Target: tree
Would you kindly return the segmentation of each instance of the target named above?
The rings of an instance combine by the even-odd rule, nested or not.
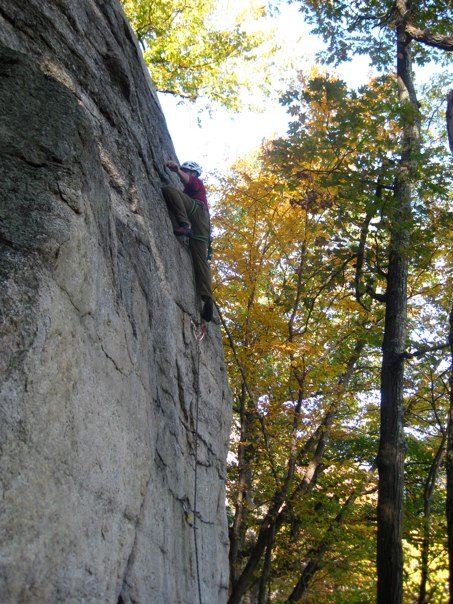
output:
[[[228,262],[221,257],[218,266],[225,287],[218,297],[223,300],[229,320],[225,321],[231,348],[235,350],[235,364],[240,364],[239,387],[241,437],[238,447],[238,496],[233,524],[231,556],[233,589],[230,602],[237,602],[254,581],[261,559],[265,559],[259,582],[259,592],[262,599],[270,572],[271,551],[277,547],[276,539],[282,527],[296,517],[305,525],[300,501],[307,498],[317,482],[327,444],[356,363],[364,346],[358,334],[364,330],[361,306],[357,306],[359,324],[352,323],[349,296],[340,293],[345,286],[345,271],[350,272],[355,253],[342,253],[336,245],[333,250],[329,242],[336,229],[338,217],[336,195],[338,183],[332,182],[329,190],[321,191],[310,176],[310,166],[298,166],[298,172],[305,174],[295,189],[291,181],[266,168],[252,177],[243,170],[232,176],[231,182],[236,184],[225,198],[218,220],[220,227],[226,231],[225,246]],[[259,521],[260,529],[253,544],[247,543],[248,561],[244,568],[240,563],[241,538],[246,532],[247,500],[257,499],[250,487],[253,461],[258,465],[261,485],[270,481],[263,471],[265,461],[273,479],[265,493],[260,493],[264,514]],[[311,422],[319,427],[311,430],[302,429],[307,417],[306,406],[314,403],[312,396],[316,396],[316,413]],[[262,434],[267,459],[257,455],[256,439]],[[345,89],[332,83],[332,92],[339,88],[336,107],[342,107]],[[314,159],[320,169],[338,161],[332,154],[325,161]],[[256,411],[265,403],[258,393],[267,398],[265,417]],[[313,84],[313,97],[322,87],[317,79]],[[283,150],[274,165],[281,166]],[[348,318],[343,328],[340,317]],[[332,337],[333,323],[338,332]],[[320,104],[325,110],[329,107],[321,100]],[[358,113],[350,110],[351,119]],[[257,332],[257,324],[264,327]]]
[[[384,299],[386,310],[381,377],[381,426],[378,459],[379,477],[377,564],[378,574],[378,602],[385,604],[402,602],[402,536],[404,460],[403,401],[404,364],[407,333],[407,283],[410,254],[413,190],[413,183],[417,180],[420,161],[420,113],[413,80],[412,66],[414,41],[423,45],[416,48],[415,57],[422,61],[426,60],[426,47],[449,51],[453,50],[453,37],[446,34],[450,24],[449,9],[443,2],[429,1],[420,6],[408,0],[375,0],[371,2],[325,2],[309,1],[302,4],[300,9],[317,25],[316,32],[322,34],[329,44],[329,61],[336,62],[348,59],[348,52],[368,53],[376,65],[388,69],[391,61],[395,60],[402,134],[400,140],[400,155],[398,168],[395,174],[393,203],[389,206],[387,215],[390,237]],[[380,35],[377,39],[373,32],[377,27]]]
[[[293,119],[288,137],[268,144],[261,158],[251,165],[239,164],[226,181],[215,222],[220,232],[216,240],[218,280],[216,295],[222,310],[228,364],[237,410],[237,463],[230,469],[231,533],[231,604],[251,592],[260,603],[271,594],[279,601],[294,601],[313,589],[319,600],[343,602],[371,600],[374,587],[370,546],[374,542],[373,509],[373,461],[376,446],[377,406],[360,397],[375,392],[384,312],[379,293],[384,291],[390,238],[386,211],[393,198],[393,182],[398,169],[399,122],[393,78],[375,78],[359,93],[348,91],[343,83],[315,72],[284,96]],[[445,280],[444,270],[432,271],[433,263],[445,257],[448,227],[442,200],[447,199],[451,181],[442,163],[440,147],[432,144],[424,156],[423,186],[418,187],[411,244],[414,260],[408,269],[412,298],[422,292],[433,308],[444,309],[448,296],[441,285]],[[417,305],[410,306],[410,319],[417,325],[429,323]],[[411,333],[411,351],[424,346]],[[420,379],[410,365],[414,385]],[[434,322],[445,311],[431,312]]]
[[[268,60],[276,46],[268,43],[265,49],[264,42],[269,40],[269,35],[259,31],[251,33],[246,31],[247,23],[261,20],[266,15],[264,6],[257,8],[253,2],[245,3],[237,15],[231,14],[216,0],[175,0],[171,2],[164,0],[121,0],[127,16],[143,49],[145,60],[150,70],[151,76],[158,91],[171,94],[192,101],[202,97],[231,109],[239,109],[241,102],[240,93],[252,86],[252,74],[260,72],[260,82],[263,87],[267,86]]]
[[[301,525],[297,530],[308,537],[303,502],[318,482],[322,463],[330,435],[363,346],[359,334],[363,329],[358,322],[357,334],[348,322],[332,337],[332,326],[337,309],[341,316],[349,316],[350,304],[339,293],[343,287],[344,258],[337,258],[330,266],[320,250],[328,251],[326,233],[332,228],[328,206],[323,210],[299,204],[300,191],[289,192],[280,178],[265,169],[260,176],[254,174],[253,180],[243,171],[232,174],[232,181],[239,183],[225,198],[216,220],[225,235],[216,238],[217,266],[222,275],[223,289],[216,294],[221,306],[231,354],[229,362],[239,421],[237,453],[238,462],[234,474],[234,515],[232,523],[230,556],[232,580],[231,602],[239,601],[244,592],[256,586],[259,601],[264,601],[271,573],[272,553],[277,547],[282,552],[288,524]],[[307,424],[310,408],[314,409],[311,422]],[[249,530],[256,532],[256,538],[251,540]],[[331,489],[330,476],[324,488]]]

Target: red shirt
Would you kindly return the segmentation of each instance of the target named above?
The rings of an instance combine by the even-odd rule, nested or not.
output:
[[[190,174],[189,178],[189,182],[185,185],[184,189],[184,193],[193,199],[201,202],[205,210],[208,211],[208,207],[206,191],[205,187],[202,181],[198,178]]]

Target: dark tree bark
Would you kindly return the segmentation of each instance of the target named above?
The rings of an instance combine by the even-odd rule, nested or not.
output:
[[[261,575],[259,585],[259,593],[258,600],[257,604],[266,604],[266,595],[269,578],[271,572],[272,558],[272,551],[274,543],[276,527],[275,523],[271,528],[268,534],[268,541],[264,563],[263,569]]]
[[[377,572],[378,576],[377,595],[377,604],[402,604],[402,573],[403,569],[402,540],[404,467],[405,448],[403,426],[403,398],[404,352],[406,344],[407,304],[407,284],[409,253],[409,241],[411,225],[411,180],[419,138],[418,106],[412,79],[410,47],[410,37],[406,32],[406,16],[410,14],[408,0],[396,0],[399,23],[397,30],[397,74],[399,98],[405,121],[403,128],[402,151],[395,183],[394,202],[389,219],[391,240],[389,253],[386,295],[386,309],[381,376],[381,410],[380,441],[377,462],[379,472],[377,550]]]
[[[448,93],[447,98],[446,121],[448,137],[449,145],[451,153],[453,154],[453,89]]]

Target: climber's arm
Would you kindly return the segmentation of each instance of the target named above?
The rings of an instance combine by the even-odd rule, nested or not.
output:
[[[172,171],[176,173],[183,184],[186,185],[189,183],[190,178],[190,174],[183,171],[182,171],[177,163],[172,161],[168,161],[167,163],[166,161],[166,166]]]

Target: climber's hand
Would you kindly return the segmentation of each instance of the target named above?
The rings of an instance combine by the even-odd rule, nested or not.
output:
[[[167,160],[166,165],[170,170],[174,172],[178,172],[179,168],[179,166],[176,162],[172,161],[168,161]]]

